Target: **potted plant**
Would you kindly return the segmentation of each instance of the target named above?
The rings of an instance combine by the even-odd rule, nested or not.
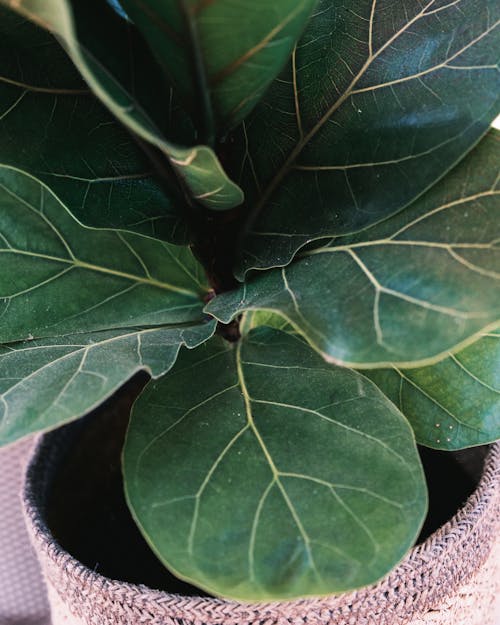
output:
[[[491,443],[500,437],[499,369],[500,365],[500,207],[498,197],[498,135],[488,128],[498,112],[498,2],[485,0],[338,3],[331,0],[191,1],[3,0],[1,9],[0,222],[0,436],[3,444],[71,422],[97,407],[141,369],[152,378],[134,403],[123,452],[123,480],[130,512],[158,558],[179,577],[209,593],[244,602],[290,600],[343,593],[375,583],[395,567],[415,543],[427,511],[426,483],[416,443],[437,450],[456,450]],[[58,575],[65,557],[48,545],[39,495],[50,481],[45,466],[70,440],[59,434],[45,438],[29,477],[28,516]],[[475,505],[488,530],[481,562],[490,551],[497,504],[498,457],[492,451]],[[232,607],[240,624],[247,604],[213,603]],[[172,619],[190,620],[177,609]]]

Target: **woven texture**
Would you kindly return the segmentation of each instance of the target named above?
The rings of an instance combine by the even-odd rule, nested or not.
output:
[[[0,625],[43,625],[48,623],[49,608],[39,565],[25,528],[20,498],[24,468],[33,444],[31,440],[24,440],[16,444],[0,449],[0,509],[1,513],[0,534]]]
[[[57,455],[58,440],[45,436],[28,473],[25,500],[27,522],[47,580],[53,608],[53,625],[354,625],[495,625],[495,597],[500,589],[500,558],[498,537],[500,526],[500,443],[493,447],[488,456],[479,486],[456,516],[422,544],[413,549],[399,566],[379,583],[371,587],[336,597],[261,604],[245,604],[217,599],[176,596],[139,586],[109,580],[81,565],[56,543],[45,525],[43,503]]]

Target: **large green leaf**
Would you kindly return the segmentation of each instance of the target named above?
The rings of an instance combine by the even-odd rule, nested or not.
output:
[[[228,178],[212,149],[203,145],[185,147],[169,140],[162,131],[161,114],[165,121],[169,116],[171,91],[164,89],[164,80],[160,69],[154,73],[155,58],[145,56],[134,27],[114,12],[105,0],[88,0],[81,2],[74,0],[0,0],[56,34],[63,42],[71,58],[91,88],[120,121],[144,140],[159,149],[167,158],[184,182],[192,196],[204,205],[217,209],[229,208],[242,203],[243,197],[242,190]],[[140,63],[135,60],[135,54],[140,54]]]
[[[234,161],[233,177],[244,187],[250,219],[238,271],[239,278],[250,268],[265,268],[286,264],[300,246],[319,238],[356,232],[390,216],[411,202],[453,166],[480,138],[499,111],[499,80],[498,67],[500,3],[496,0],[462,0],[456,2],[437,0],[360,0],[350,3],[321,0],[290,63],[234,139],[241,153]]]
[[[123,0],[122,5],[134,22],[143,32],[163,69],[186,103],[198,108],[192,112],[203,120],[207,136],[214,136],[216,130],[223,132],[243,119],[252,109],[286,62],[317,0],[248,0],[241,2],[222,0],[215,2],[188,0],[166,2],[161,0]]]
[[[39,181],[9,167],[0,166],[0,343],[108,329],[141,326],[192,323],[202,320],[203,298],[209,290],[201,267],[188,248],[176,246],[136,234],[110,230],[84,228],[69,214],[62,203]]]
[[[373,370],[366,373],[400,409],[409,420],[412,425],[419,443],[437,449],[459,449],[492,442],[500,438],[500,331],[492,330],[470,346],[433,366],[410,370],[392,369]]]
[[[160,187],[153,175],[152,168],[133,139],[91,93],[61,47],[52,36],[15,13],[0,6],[0,162],[30,172],[51,187],[79,220],[87,225],[123,228],[140,231],[170,241],[183,242],[187,235],[183,215],[183,202],[173,187]]]
[[[500,319],[500,178],[499,174],[500,152],[499,132],[490,134],[453,172],[405,211],[382,223],[351,237],[338,238],[327,247],[307,252],[286,268],[268,271],[245,284],[238,290],[217,296],[207,307],[207,311],[226,322],[244,310],[266,309],[281,313],[329,360],[358,367],[375,367],[395,363],[408,366],[423,365],[464,343]]]
[[[68,422],[88,412],[100,404],[135,373],[142,369],[147,371],[155,378],[167,372],[175,362],[181,345],[192,348],[211,337],[215,328],[215,322],[195,326],[121,330],[68,336],[49,339],[28,341],[0,347],[0,445],[12,442],[30,433],[50,429]]]
[[[141,529],[159,557],[176,574],[211,592],[241,599],[279,599],[339,592],[376,581],[401,559],[415,539],[427,507],[425,483],[410,426],[400,413],[371,382],[355,371],[326,364],[303,340],[270,328],[258,328],[235,347],[215,338],[192,352],[183,352],[171,373],[148,385],[134,407],[124,453],[125,485],[129,504]]]

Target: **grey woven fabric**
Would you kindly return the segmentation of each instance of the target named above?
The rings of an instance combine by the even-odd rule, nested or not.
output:
[[[38,563],[26,531],[20,500],[20,494],[26,461],[33,444],[31,440],[24,440],[14,445],[0,449],[0,625],[49,625],[49,611],[45,588]]]
[[[464,506],[452,519],[423,543],[413,549],[396,569],[374,586],[336,597],[261,604],[247,604],[217,599],[178,596],[108,579],[82,565],[57,544],[46,525],[44,515],[44,502],[64,444],[64,431],[44,437],[29,471],[25,494],[26,518],[48,583],[53,611],[54,625],[487,625],[495,625],[495,599],[500,589],[500,443],[494,446],[488,456],[482,478],[477,489]]]

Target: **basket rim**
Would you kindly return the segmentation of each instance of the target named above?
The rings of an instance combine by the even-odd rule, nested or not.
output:
[[[312,614],[352,612],[378,602],[386,604],[384,610],[395,608],[393,604],[404,605],[407,615],[409,600],[418,607],[422,602],[421,593],[429,604],[434,595],[429,590],[429,582],[433,583],[440,598],[451,595],[485,562],[493,544],[500,515],[500,441],[492,445],[485,459],[482,473],[477,487],[457,513],[422,543],[413,547],[395,568],[375,584],[350,592],[325,597],[250,603],[227,599],[196,596],[186,596],[151,589],[143,585],[112,580],[85,566],[64,549],[53,536],[44,519],[42,499],[47,489],[47,476],[60,430],[38,437],[27,470],[22,496],[26,522],[32,539],[50,582],[56,587],[61,586],[56,579],[62,576],[67,580],[61,585],[73,584],[91,595],[97,593],[111,602],[122,601],[131,609],[145,609],[152,616],[157,609],[163,617],[182,618],[184,623],[231,623],[239,625],[258,622],[273,623],[274,619],[293,618],[302,621],[307,614],[307,623],[313,623]],[[447,570],[452,560],[454,571]]]

